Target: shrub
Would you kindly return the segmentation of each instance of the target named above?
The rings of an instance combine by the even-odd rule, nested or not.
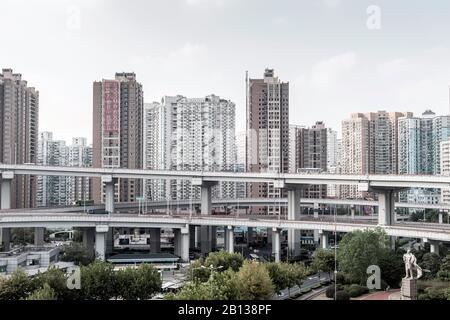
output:
[[[337,291],[336,294],[336,300],[350,300],[350,295],[344,290],[340,290],[342,291]]]
[[[311,292],[313,290],[310,288],[304,288],[306,289],[302,289],[301,292],[303,294]]]
[[[326,289],[325,294],[327,298],[334,298],[334,294],[335,290],[334,286],[330,286]]]
[[[366,287],[355,284],[351,284],[345,291],[353,298],[361,296],[363,294],[368,293],[369,289]]]

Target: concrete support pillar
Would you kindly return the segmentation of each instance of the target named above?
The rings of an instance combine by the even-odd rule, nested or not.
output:
[[[315,219],[319,218],[319,203],[316,203],[316,201],[313,205],[313,216]]]
[[[272,241],[272,254],[273,252],[275,262],[280,262],[281,258],[280,260],[281,243],[280,238],[281,229],[275,228],[273,228],[272,231],[273,240]]]
[[[14,176],[13,172],[2,172],[1,175],[1,187],[0,194],[1,192],[0,199],[0,209],[2,210],[11,209],[11,183]]]
[[[180,257],[182,262],[188,263],[189,261],[189,246],[190,242],[189,231],[189,227],[185,227],[180,230]]]
[[[150,228],[150,252],[154,253],[158,253],[161,252],[161,229],[159,228]]]
[[[232,253],[234,253],[234,230],[233,226],[228,226],[225,228],[226,240],[226,248],[227,252]]]
[[[443,224],[443,215],[444,211],[442,210],[440,210],[439,213],[439,224]]]
[[[393,190],[386,190],[384,191],[377,191],[378,195],[378,200],[379,204],[378,209],[378,225],[392,225],[394,218],[394,209],[395,199]]]
[[[355,219],[355,206],[353,205],[352,204],[350,208],[351,212],[351,219]]]
[[[323,232],[320,235],[320,239],[321,249],[326,249],[328,248],[329,240],[329,234],[326,232],[321,231]]]
[[[114,185],[117,181],[117,179],[116,179],[111,176],[102,176],[102,181],[105,185],[105,210],[111,213],[114,213]]]
[[[87,249],[89,257],[93,257],[95,253],[94,252],[95,232],[95,228],[84,228],[83,231],[83,246]]]
[[[1,228],[1,238],[0,238],[2,246],[3,246],[3,251],[8,251],[10,250],[11,232],[10,233],[11,229],[9,228]]]
[[[95,240],[95,248],[96,258],[101,261],[105,261],[106,255],[106,237],[109,230],[109,227],[106,225],[97,225],[96,227]]]
[[[439,255],[439,242],[437,241],[429,241],[430,247],[430,253],[434,253],[438,255]]]
[[[195,229],[195,248],[201,248],[201,228],[198,226],[196,226]]]
[[[192,181],[192,185],[200,186],[201,190],[200,203],[201,201],[200,210],[201,215],[210,215],[212,212],[212,206],[211,202],[212,192],[212,188],[217,182],[204,181],[200,178],[193,178]],[[207,254],[215,248],[215,244],[212,238],[215,233],[215,230],[211,230],[211,227],[207,226],[201,226],[200,234],[201,240],[201,250],[202,254]]]
[[[293,188],[288,190],[288,220],[296,220],[300,219],[300,208],[301,188]],[[288,229],[288,248],[290,256],[296,256],[300,254],[301,235],[301,231],[299,230]]]
[[[181,256],[181,230],[179,229],[173,229],[174,237],[174,255],[179,256]]]
[[[44,238],[45,228],[40,227],[38,228],[34,228],[34,246],[43,246],[44,244]]]

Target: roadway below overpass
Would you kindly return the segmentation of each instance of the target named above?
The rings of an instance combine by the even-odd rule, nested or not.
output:
[[[212,207],[221,207],[248,208],[252,206],[287,206],[288,202],[288,198],[242,198],[240,199],[212,199]],[[138,209],[140,205],[144,210],[153,209],[172,209],[176,207],[184,208],[197,207],[201,204],[200,200],[180,200],[176,201],[173,200],[169,201],[143,201],[139,206],[139,202],[120,202],[114,204],[115,210],[128,209]],[[317,198],[300,198],[300,207],[314,207],[314,205],[323,205],[327,206],[335,205],[342,206],[379,207],[379,202],[374,200],[350,199]],[[81,206],[40,207],[40,208],[25,209],[28,212],[82,212],[91,209],[104,209],[106,205],[102,204],[101,205]],[[415,203],[395,202],[395,208],[430,209],[450,211],[450,203],[425,204],[421,203]],[[8,209],[6,210],[0,210],[0,214],[11,212],[23,212],[24,209]]]
[[[230,216],[175,215],[149,215],[123,214],[101,215],[81,213],[68,213],[40,212],[39,214],[24,212],[20,213],[4,213],[0,215],[0,228],[24,228],[28,227],[41,228],[76,228],[104,226],[111,228],[162,228],[185,229],[190,225],[199,226],[220,226],[300,230],[317,230],[321,232],[350,232],[358,230],[381,228],[390,236],[433,240],[450,242],[450,225],[444,224],[413,222],[395,222],[391,225],[378,225],[376,220],[364,219],[352,219],[348,217],[336,216],[336,222],[333,216],[322,216],[318,218],[311,216],[302,216],[296,220],[288,220],[273,216],[242,217]]]

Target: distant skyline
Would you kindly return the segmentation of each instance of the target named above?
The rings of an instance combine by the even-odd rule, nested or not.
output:
[[[340,133],[341,122],[353,112],[385,111],[412,111],[417,116],[429,108],[439,115],[449,113],[450,56],[450,21],[447,17],[450,7],[449,1],[437,0],[431,3],[422,1],[307,0],[188,0],[154,1],[135,0],[126,2],[115,0],[3,0],[0,4],[0,20],[11,29],[2,33],[2,47],[0,51],[0,68],[11,68],[40,91],[40,131],[53,131],[55,138],[70,141],[72,137],[86,137],[92,143],[92,83],[97,80],[114,78],[115,72],[132,71],[143,85],[145,103],[158,101],[165,95],[183,95],[189,97],[203,97],[212,93],[236,103],[237,132],[245,129],[245,73],[248,69],[250,78],[260,78],[266,67],[273,68],[281,80],[290,82],[290,123],[309,126],[320,120]],[[366,24],[370,15],[366,11],[373,4],[381,9],[380,29],[370,30]]]

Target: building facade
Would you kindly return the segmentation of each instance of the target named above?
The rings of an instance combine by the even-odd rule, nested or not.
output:
[[[32,87],[28,86],[27,81],[23,80],[21,74],[13,73],[12,69],[3,69],[0,75],[0,162],[8,164],[12,164],[37,163],[39,107],[39,92]],[[12,182],[11,205],[14,208],[27,208],[36,206],[36,176],[20,175],[22,176],[15,176]]]
[[[440,173],[441,175],[450,176],[450,139],[441,142],[440,145]],[[441,189],[441,201],[444,203],[450,203],[450,188],[445,188],[447,189]]]
[[[188,171],[236,171],[235,116],[235,103],[213,95],[202,98],[188,98],[181,96],[165,96],[160,103],[145,104],[144,120],[145,134],[145,164],[147,169],[159,170]],[[149,180],[146,184],[146,193],[147,199],[155,200],[168,199],[174,200],[187,199],[198,199],[200,195],[200,188],[191,185],[191,181],[179,180],[171,180],[165,181]],[[219,198],[236,198],[236,182],[222,182],[213,191],[213,196]]]
[[[91,199],[91,183],[90,178],[86,177],[54,176],[37,176],[37,207],[60,206],[68,206],[72,205],[79,200],[87,200]],[[65,141],[59,140],[53,140],[53,134],[50,132],[41,132],[39,135],[38,160],[38,165],[53,166],[86,167],[92,167],[92,146],[87,146],[86,138],[77,137],[72,139],[72,145],[67,146]]]
[[[399,170],[398,174],[414,174],[435,175],[441,173],[441,161],[440,157],[441,151],[441,142],[448,140],[450,136],[450,116],[438,116],[430,110],[426,110],[421,117],[401,118],[398,125],[399,129],[398,143],[399,157],[398,162]],[[415,188],[401,194],[401,201],[424,203],[439,203],[441,196],[441,191],[437,189],[431,189]]]
[[[266,69],[262,79],[250,79],[246,77],[247,97],[246,101],[247,121],[246,125],[247,135],[247,156],[246,163],[248,172],[270,172],[285,173],[289,171],[289,82],[283,82],[276,77],[273,69]],[[280,189],[276,188],[270,183],[251,183],[248,187],[248,197],[279,198],[282,194]],[[253,207],[253,213],[258,214],[278,214],[280,210],[280,206],[270,206],[268,207]]]
[[[327,172],[327,131],[328,131],[323,122],[315,122],[317,123],[310,128],[298,128],[296,134],[296,172],[308,171],[319,172]],[[302,191],[304,197],[309,198],[325,198],[327,195],[327,185],[310,185]]]
[[[368,113],[355,113],[351,115],[351,118],[342,122],[342,145],[341,172],[344,174],[396,174],[398,170],[398,124],[399,118],[404,117],[408,118],[412,117],[412,113],[408,112],[391,112],[380,111]],[[358,198],[364,195],[354,186],[341,186],[340,191],[341,198]]]
[[[115,80],[104,80],[93,83],[93,167],[143,169],[143,86],[137,81],[135,73],[115,73]],[[115,201],[126,202],[135,201],[137,197],[142,195],[143,191],[141,179],[119,179],[115,187]],[[93,200],[97,203],[103,202],[104,197],[103,187],[99,178],[94,178],[93,183]]]

